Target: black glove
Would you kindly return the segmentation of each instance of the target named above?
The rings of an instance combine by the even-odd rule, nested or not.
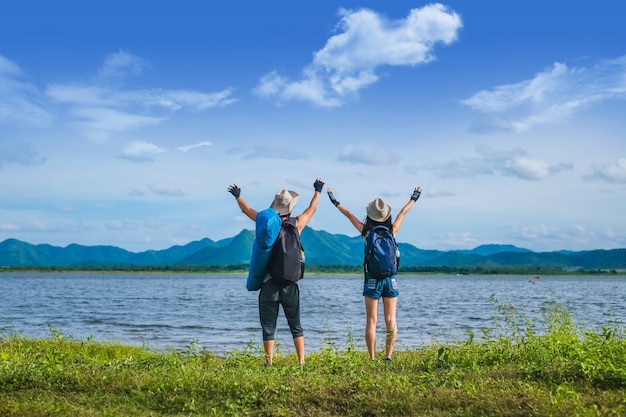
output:
[[[410,199],[414,201],[418,201],[417,200],[420,196],[421,195],[421,191],[418,191],[418,189],[415,189]]]
[[[236,199],[239,198],[241,192],[241,188],[234,184],[228,187],[228,192],[230,192]]]
[[[328,195],[330,199],[330,200],[335,206],[336,208],[339,204],[340,206],[340,202],[335,199],[332,191],[330,191],[329,190]]]
[[[320,179],[318,177],[314,183],[314,185],[313,185],[316,192],[321,192],[323,188],[324,184],[324,182]]]

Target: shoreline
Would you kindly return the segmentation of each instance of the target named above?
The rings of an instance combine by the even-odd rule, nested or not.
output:
[[[456,268],[442,267],[446,271],[422,271],[423,267],[417,267],[415,271],[411,270],[398,272],[397,276],[438,276],[447,277],[452,276],[456,277],[461,276],[527,276],[537,279],[548,276],[615,277],[626,277],[626,270],[601,269],[597,270],[542,270],[538,271],[532,267],[527,270],[520,270],[520,268],[501,268],[497,269],[469,267],[462,267]],[[89,273],[110,274],[145,274],[164,275],[168,274],[177,275],[205,274],[210,275],[248,275],[248,269],[220,269],[223,267],[209,268],[199,268],[145,267],[134,267],[130,268],[118,267],[89,268],[57,267],[10,267],[2,266],[0,270],[0,274],[5,273]],[[319,270],[315,268],[311,271],[305,271],[305,276],[325,276],[329,275],[340,276],[362,276],[363,272],[349,271],[342,269],[330,269],[322,266]]]
[[[524,323],[476,338],[450,343],[437,342],[408,350],[396,350],[391,364],[382,360],[370,361],[366,351],[349,346],[341,351],[333,346],[308,354],[305,365],[297,365],[295,354],[277,351],[273,367],[263,367],[264,359],[259,346],[252,345],[219,357],[192,342],[184,351],[161,351],[113,342],[65,339],[62,334],[43,339],[16,337],[0,338],[3,365],[0,369],[0,415],[25,417],[57,414],[79,416],[261,415],[340,416],[386,415],[439,417],[501,415],[521,416],[544,415],[612,416],[621,414],[626,406],[626,342],[623,328],[605,329],[598,333],[583,329],[572,333],[575,326],[568,314],[560,306],[554,306],[544,335],[535,334],[533,323]],[[499,319],[505,319],[514,313],[505,309]]]

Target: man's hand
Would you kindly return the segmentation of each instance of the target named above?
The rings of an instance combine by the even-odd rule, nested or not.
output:
[[[413,194],[412,194],[410,199],[414,201],[417,201],[421,194],[421,186],[420,188],[419,186],[415,188]]]
[[[241,188],[239,187],[235,184],[228,186],[228,192],[230,192],[236,199],[239,198],[239,197],[241,193]]]
[[[324,182],[321,178],[317,178],[314,183],[314,185],[313,185],[316,192],[321,192],[323,188],[324,184]]]

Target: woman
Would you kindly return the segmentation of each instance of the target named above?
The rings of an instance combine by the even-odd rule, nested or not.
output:
[[[365,300],[366,318],[365,340],[371,361],[376,360],[376,331],[378,312],[378,301],[382,296],[386,329],[386,347],[384,360],[390,362],[397,336],[396,315],[397,299],[399,292],[395,274],[382,279],[371,277],[365,272],[363,295]],[[421,187],[416,187],[410,199],[400,211],[393,222],[392,219],[390,206],[381,199],[377,198],[368,204],[366,208],[367,217],[364,223],[339,202],[335,198],[330,187],[326,189],[331,201],[350,221],[360,233],[365,240],[373,226],[386,226],[395,238],[400,228],[406,214],[413,206],[421,194]]]

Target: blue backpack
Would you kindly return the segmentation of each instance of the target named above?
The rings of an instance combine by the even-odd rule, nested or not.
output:
[[[387,227],[383,226],[373,226],[370,230],[365,241],[365,247],[364,268],[366,278],[370,278],[383,279],[397,274],[399,263],[399,253],[396,241],[393,235]]]

